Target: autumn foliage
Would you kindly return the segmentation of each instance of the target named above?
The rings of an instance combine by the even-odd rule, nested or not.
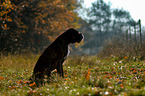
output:
[[[80,5],[78,1],[74,0],[2,0],[0,6],[1,4],[0,11],[0,46],[0,51],[3,52],[18,52],[27,51],[25,50],[30,51],[30,50],[36,52],[40,50],[55,38],[59,34],[65,30],[70,27],[74,27],[77,28],[79,27],[77,23],[77,21],[79,18],[75,10],[80,7]]]

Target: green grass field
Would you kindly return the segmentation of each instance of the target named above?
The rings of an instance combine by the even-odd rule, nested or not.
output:
[[[52,76],[49,81],[50,81],[50,83],[46,83],[45,86],[37,88],[35,84],[36,83],[31,84],[27,84],[27,80],[32,74],[33,69],[36,62],[39,56],[39,55],[26,54],[24,55],[16,55],[0,56],[0,96],[18,96],[16,95],[25,96],[49,96],[47,95],[54,96],[72,96],[76,95],[81,96],[109,96],[113,96],[117,95],[122,96],[145,96],[145,61],[130,61],[127,56],[124,59],[116,61],[114,57],[109,59],[98,59],[98,58],[94,56],[82,57],[68,57],[63,66],[64,66],[64,74],[65,78],[61,78],[57,76],[56,71],[53,71]]]

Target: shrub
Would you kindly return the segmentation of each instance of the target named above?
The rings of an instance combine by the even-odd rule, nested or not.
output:
[[[99,52],[98,56],[102,58],[103,57],[104,59],[104,57],[106,58],[112,56],[119,57],[117,58],[121,59],[125,57],[128,57],[134,59],[138,58],[143,59],[145,58],[145,44],[144,42],[141,46],[137,41],[133,40],[129,39],[131,40],[125,39],[127,38],[116,37],[111,40],[107,41],[104,45],[103,49]]]

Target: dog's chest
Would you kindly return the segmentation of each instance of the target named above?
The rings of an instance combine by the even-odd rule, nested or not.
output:
[[[60,45],[62,46],[59,45],[55,51],[57,55],[56,58],[62,59],[67,57],[69,53],[68,46],[66,46]]]
[[[68,47],[66,57],[65,55],[65,59],[68,55],[69,57],[70,49],[69,47]]]
[[[63,53],[62,53],[65,59],[69,54],[70,52],[68,45],[63,51]]]

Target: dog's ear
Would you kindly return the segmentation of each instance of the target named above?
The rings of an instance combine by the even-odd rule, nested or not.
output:
[[[67,32],[64,32],[68,35],[74,35],[79,33],[76,29],[72,28],[69,29],[65,31]]]
[[[67,30],[63,33],[57,38],[57,41],[64,40],[62,41],[66,42],[66,44],[73,43],[79,42],[77,43],[81,42],[81,41],[83,38],[84,37],[83,34],[82,34],[78,31],[72,28],[71,28]]]

